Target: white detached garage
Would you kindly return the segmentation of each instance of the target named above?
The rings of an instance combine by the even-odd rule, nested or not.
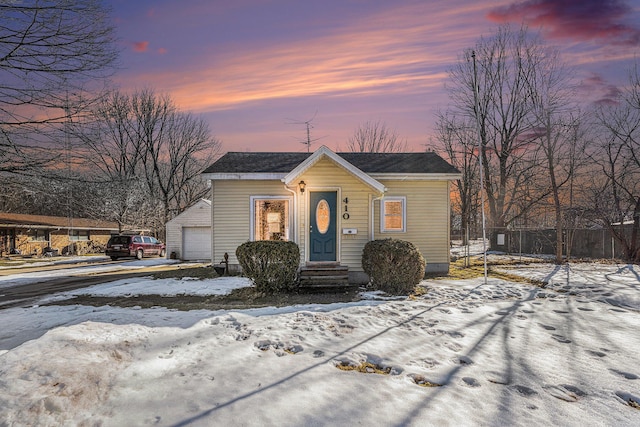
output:
[[[184,260],[196,260],[211,261],[211,200],[200,199],[199,201],[171,220],[166,223],[166,242],[167,254],[172,255],[174,252],[176,258]]]

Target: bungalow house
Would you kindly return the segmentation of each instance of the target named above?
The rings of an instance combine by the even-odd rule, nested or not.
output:
[[[211,239],[212,261],[217,264],[228,253],[230,268],[237,267],[236,248],[247,240],[291,240],[299,245],[301,252],[301,273],[319,267],[340,269],[347,274],[350,283],[366,283],[368,279],[361,266],[362,249],[367,242],[375,239],[394,238],[414,242],[427,261],[427,272],[448,272],[449,266],[450,181],[460,177],[459,171],[433,152],[413,153],[336,153],[324,146],[312,153],[252,152],[228,152],[204,171],[203,175],[211,184]]]
[[[67,253],[82,253],[95,247],[105,246],[111,234],[117,234],[119,230],[118,223],[81,218],[74,218],[50,216],[7,213],[0,213],[0,255],[6,255],[14,253],[19,253],[25,255],[42,255],[45,248],[50,248],[55,252],[62,254]]]

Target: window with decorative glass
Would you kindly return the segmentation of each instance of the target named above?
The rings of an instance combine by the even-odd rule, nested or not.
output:
[[[253,216],[253,240],[289,240],[289,199],[258,197],[252,198]]]
[[[406,232],[406,197],[388,197],[381,200],[381,232]]]

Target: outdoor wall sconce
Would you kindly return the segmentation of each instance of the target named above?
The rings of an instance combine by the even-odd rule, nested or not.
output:
[[[304,193],[306,185],[306,184],[303,180],[299,182],[299,185],[300,193]]]

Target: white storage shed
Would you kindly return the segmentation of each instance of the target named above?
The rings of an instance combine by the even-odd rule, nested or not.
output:
[[[196,261],[194,260],[207,261],[211,261],[211,201],[204,199],[200,199],[199,201],[174,218],[167,222],[166,227],[166,248],[168,256],[175,254],[176,259]]]

